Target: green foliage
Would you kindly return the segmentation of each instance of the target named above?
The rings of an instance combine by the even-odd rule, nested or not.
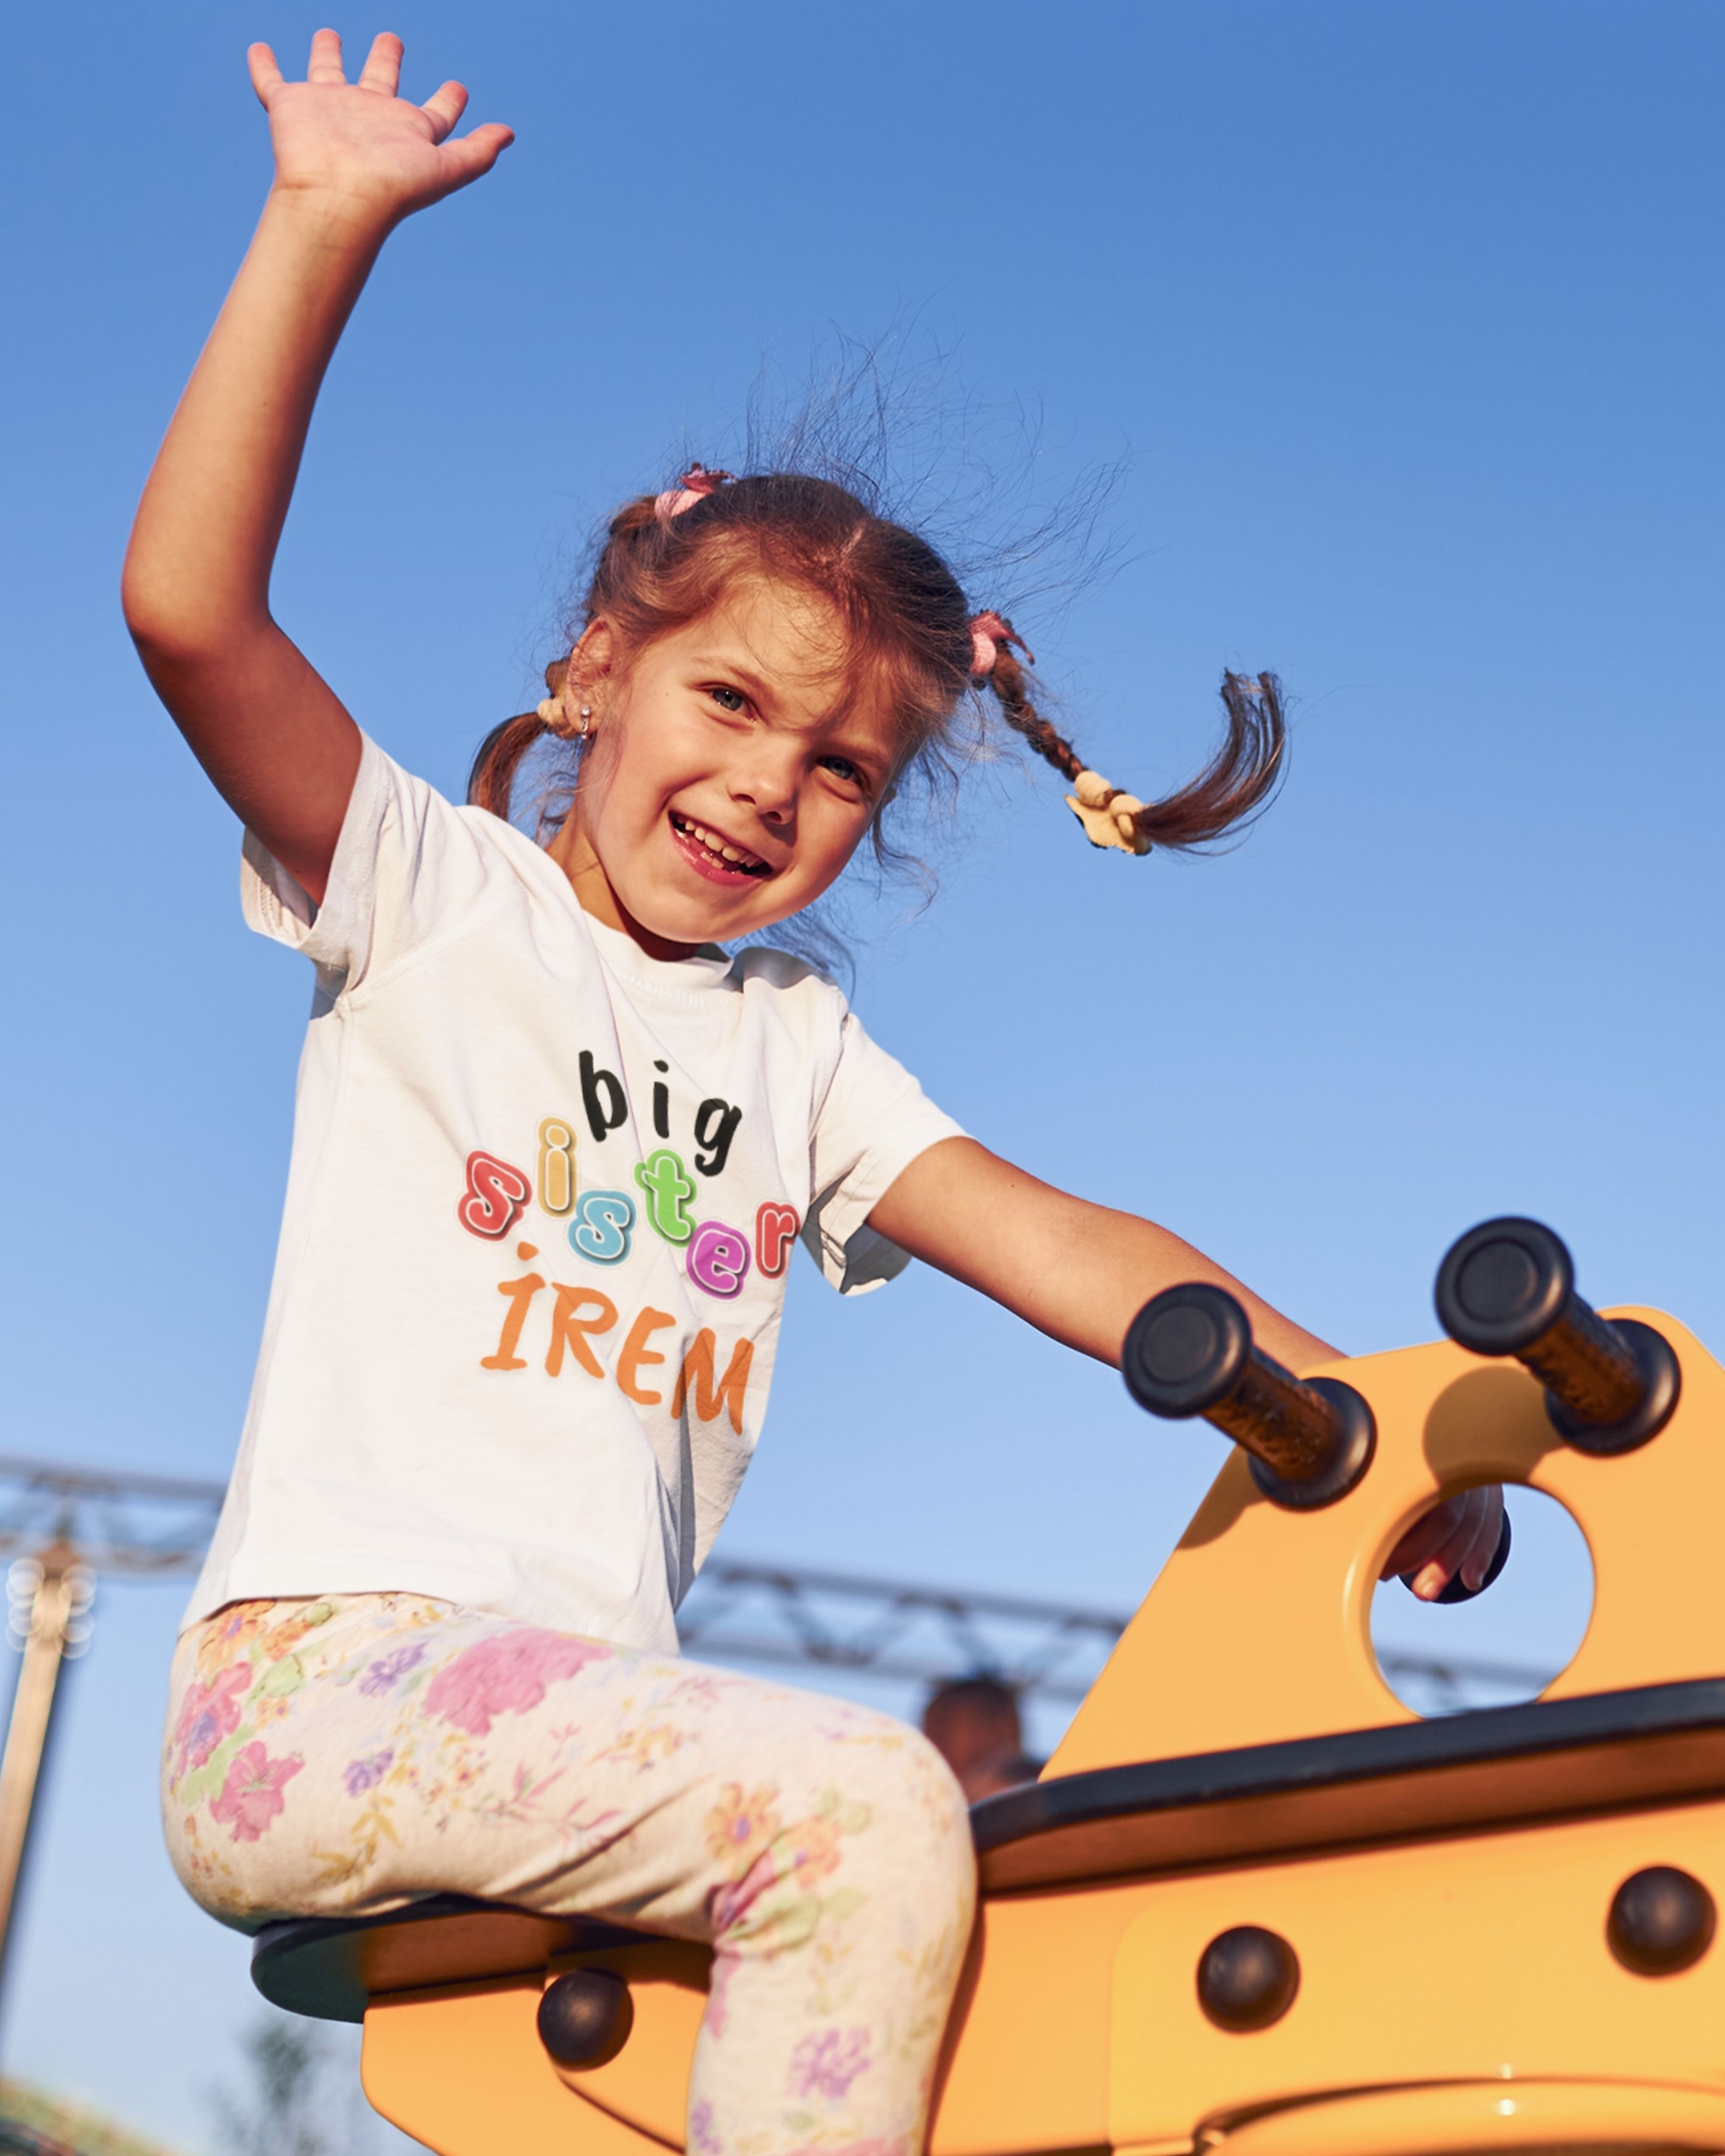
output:
[[[241,2041],[246,2065],[246,2086],[240,2094],[223,2087],[214,2092],[218,2145],[225,2156],[371,2156],[378,2145],[377,2123],[363,2101],[353,2045],[341,2041],[347,2032],[272,2010],[264,2014]]]

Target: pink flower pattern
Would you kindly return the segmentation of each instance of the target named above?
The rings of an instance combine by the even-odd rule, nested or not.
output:
[[[572,1677],[590,1662],[606,1659],[608,1650],[547,1629],[523,1628],[482,1641],[459,1656],[433,1679],[426,1694],[426,1712],[478,1738],[490,1734],[494,1717],[503,1712],[526,1713],[542,1703],[548,1684]]]
[[[716,1948],[689,2118],[688,2156],[916,2156],[932,2053],[964,1948],[963,1909],[937,1892],[911,1917],[879,1897],[884,1867],[896,1877],[913,1843],[894,1823],[964,1819],[957,1792],[926,1747],[863,1709],[791,1707],[791,1695],[593,1641],[403,1595],[324,1598],[311,1624],[301,1604],[247,1604],[190,1635],[165,1758],[166,1815],[182,1874],[206,1905],[235,1921],[285,1908],[334,1909],[397,1893],[399,1879],[485,1893],[491,1880],[531,1878],[550,1890],[616,1845],[627,1877],[653,1877],[652,1835],[684,1834],[678,1935],[710,1938]],[[778,1749],[780,1706],[803,1713],[803,1754]],[[834,1968],[844,1969],[847,2025],[833,2024]]]
[[[305,1762],[299,1757],[270,1758],[263,1741],[254,1741],[243,1748],[230,1765],[222,1791],[210,1804],[211,1816],[223,1825],[232,1823],[234,1841],[256,1841],[285,1809],[285,1784],[301,1772]]]
[[[773,1851],[763,1851],[740,1881],[721,1883],[711,1892],[708,1906],[715,1931],[726,1933],[739,1925],[762,1897],[779,1882]]]
[[[187,1691],[175,1725],[173,1741],[179,1748],[178,1773],[202,1768],[221,1742],[239,1727],[242,1701],[253,1680],[253,1671],[244,1662],[228,1667],[210,1682],[196,1684]]]

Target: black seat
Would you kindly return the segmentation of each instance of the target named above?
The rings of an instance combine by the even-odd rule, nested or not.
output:
[[[1574,1814],[1711,1797],[1725,1784],[1725,1679],[1707,1677],[1580,1696],[1056,1776],[982,1800],[971,1812],[984,1894],[1042,1888],[1424,1834],[1449,1833]]]
[[[439,1895],[387,1913],[352,1918],[294,1918],[267,1925],[255,1936],[250,1969],[255,1987],[271,2003],[303,2016],[360,2023],[371,1998],[383,1994],[537,1972],[554,1956],[640,1943],[659,1936],[589,1918],[552,1916],[458,1895]]]

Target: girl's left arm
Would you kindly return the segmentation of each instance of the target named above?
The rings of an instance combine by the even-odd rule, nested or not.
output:
[[[1047,1185],[966,1137],[940,1141],[913,1160],[872,1209],[868,1224],[914,1255],[994,1299],[1058,1341],[1117,1368],[1131,1320],[1148,1298],[1169,1286],[1194,1281],[1212,1282],[1235,1296],[1249,1313],[1255,1342],[1296,1374],[1342,1358],[1343,1352],[1294,1322],[1182,1239],[1147,1219],[1090,1203]],[[1470,1587],[1478,1587],[1497,1549],[1502,1517],[1500,1492],[1476,1490],[1438,1506],[1410,1528],[1385,1564],[1383,1577],[1412,1572],[1418,1596],[1431,1599],[1459,1573]]]
[[[1117,1368],[1127,1330],[1142,1303],[1167,1286],[1197,1280],[1214,1283],[1235,1296],[1248,1312],[1256,1342],[1296,1373],[1342,1358],[1343,1352],[1295,1323],[1184,1240],[1149,1220],[1089,1202],[1045,1184],[969,1139],[953,1137],[932,1146],[901,1173],[870,1213],[870,1225],[903,1249],[993,1298],[1065,1344]]]

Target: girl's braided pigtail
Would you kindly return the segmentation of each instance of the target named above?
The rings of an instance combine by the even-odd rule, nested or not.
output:
[[[1014,646],[1034,665],[1034,659],[1005,617],[988,611],[973,617],[973,680],[993,690],[1005,720],[1073,786],[1066,799],[1094,844],[1142,855],[1157,847],[1179,850],[1202,846],[1246,821],[1268,804],[1281,773],[1286,748],[1286,729],[1280,681],[1271,672],[1252,676],[1224,671],[1220,691],[1228,721],[1224,738],[1209,765],[1189,784],[1163,801],[1145,804],[1087,768],[1074,749],[1034,708]]]
[[[567,658],[552,661],[543,674],[548,695],[533,711],[510,717],[494,727],[480,745],[469,775],[467,802],[508,820],[515,784],[521,762],[536,742],[548,734],[576,740],[588,734],[591,710],[583,706],[577,715],[570,712],[567,688]]]

